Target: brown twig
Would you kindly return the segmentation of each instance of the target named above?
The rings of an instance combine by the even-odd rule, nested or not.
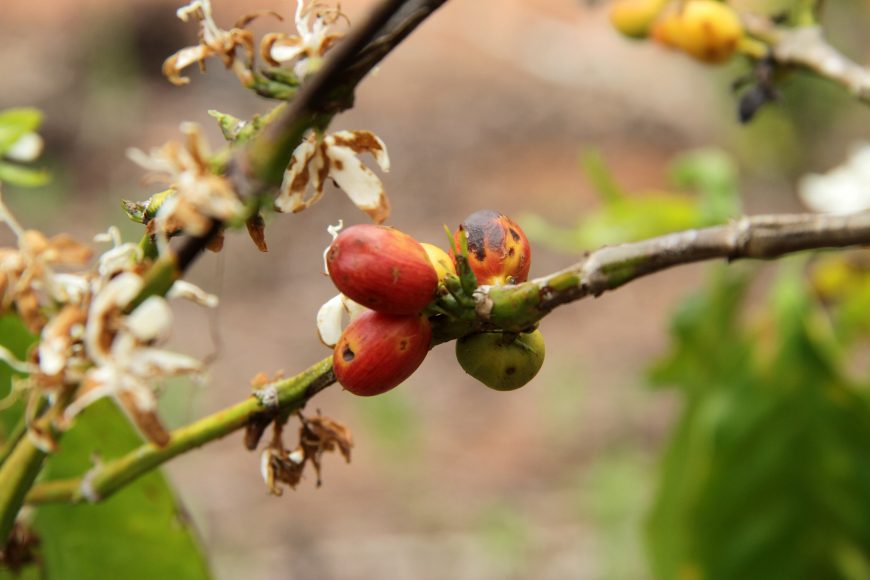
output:
[[[421,23],[448,0],[384,0],[360,27],[356,28],[331,52],[322,69],[306,82],[282,115],[234,153],[227,167],[227,175],[237,193],[243,198],[260,197],[278,186],[294,149],[300,143],[305,132],[312,128],[327,124],[332,116],[352,107],[355,87],[374,67]],[[186,238],[178,252],[177,268],[180,272],[184,272],[222,228],[223,224],[215,220],[205,236]]]
[[[797,27],[793,28],[773,25],[769,19],[751,14],[744,14],[743,20],[748,32],[754,36],[766,42],[770,47],[772,59],[779,64],[801,67],[843,86],[861,101],[870,104],[870,69],[851,60],[836,49],[825,39],[822,29],[818,25]]]

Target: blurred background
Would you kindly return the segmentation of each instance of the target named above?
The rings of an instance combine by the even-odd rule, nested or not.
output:
[[[204,543],[216,578],[370,579],[391,578],[645,579],[653,575],[643,546],[661,475],[661,459],[687,400],[679,390],[650,388],[649,369],[672,353],[671,314],[711,278],[708,264],[666,271],[610,294],[566,306],[542,322],[548,358],[537,379],[517,392],[492,392],[467,376],[455,362],[452,345],[437,347],[407,384],[379,398],[361,399],[331,387],[307,407],[348,424],[355,438],[352,465],[326,455],[321,489],[311,475],[281,498],[269,495],[260,475],[258,454],[245,451],[239,433],[175,460],[165,469]],[[453,228],[471,211],[491,207],[516,218],[533,239],[532,276],[543,275],[576,261],[583,250],[704,219],[656,212],[670,193],[684,193],[675,206],[695,210],[709,183],[674,173],[674,162],[701,148],[717,179],[712,187],[749,213],[801,211],[795,188],[802,174],[827,171],[845,160],[854,144],[870,137],[870,113],[837,87],[797,74],[782,85],[782,101],[764,108],[749,126],[739,126],[731,81],[750,70],[740,59],[725,67],[709,67],[647,42],[628,42],[608,25],[606,4],[563,0],[451,1],[422,26],[359,87],[355,108],[335,119],[332,129],[369,129],[386,141],[393,169],[383,177],[393,208],[389,224],[444,248],[443,223]],[[124,153],[131,146],[146,150],[178,137],[182,120],[202,123],[214,149],[223,143],[209,108],[245,119],[269,109],[270,103],[243,90],[216,60],[186,87],[173,87],[160,74],[164,58],[195,41],[195,27],[178,21],[172,1],[55,0],[51,3],[5,0],[0,11],[0,108],[29,105],[44,110],[45,165],[55,174],[51,185],[32,190],[6,188],[5,199],[26,225],[88,238],[115,223],[131,241],[142,232],[120,212],[119,199],[144,199],[156,191]],[[329,354],[317,339],[313,315],[336,291],[321,271],[328,224],[361,222],[364,218],[340,190],[330,187],[323,201],[301,214],[270,216],[267,229],[268,253],[259,253],[245,235],[229,234],[222,254],[204,256],[191,272],[191,280],[222,298],[216,314],[178,302],[172,347],[199,356],[215,355],[208,385],[170,384],[161,402],[167,422],[177,427],[247,397],[256,372],[293,374]],[[835,44],[859,62],[870,62],[870,6],[860,0],[829,3],[825,23]],[[264,17],[252,26],[257,35],[273,30],[292,31],[292,1],[213,0],[216,21],[228,27],[245,13],[268,8],[288,17],[282,24]],[[607,212],[596,178],[610,174],[631,197],[650,201],[641,216]],[[777,276],[766,269],[749,286],[749,315],[763,313],[768,282]],[[341,8],[357,23],[374,2],[345,0]],[[789,3],[745,1],[738,4],[769,13]],[[618,229],[622,218],[643,224]],[[703,578],[688,567],[681,578]]]

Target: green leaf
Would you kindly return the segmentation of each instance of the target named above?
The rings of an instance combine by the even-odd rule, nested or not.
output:
[[[675,350],[658,369],[659,378],[677,382],[684,389],[685,405],[667,453],[651,519],[648,536],[655,576],[662,579],[695,578],[730,580],[736,578],[774,578],[778,580],[865,579],[870,576],[870,405],[865,394],[867,385],[850,383],[844,376],[828,317],[809,299],[802,273],[802,260],[780,268],[781,278],[771,296],[770,316],[762,332],[753,334],[744,330],[739,307],[721,301],[728,294],[722,278],[697,301],[704,306],[679,319]],[[721,331],[718,347],[709,339]]]
[[[42,558],[46,577],[67,579],[120,578],[127,580],[166,578],[177,580],[195,580],[209,578],[209,570],[197,538],[161,471],[152,471],[101,503],[84,505],[46,505],[38,508],[34,526],[41,539]],[[94,454],[106,459],[116,457],[141,444],[141,440],[117,407],[108,400],[103,400],[85,410],[77,419],[72,429],[64,434],[59,452],[49,458],[46,467],[47,480],[74,477],[85,473],[91,466]]]
[[[0,344],[7,349],[19,360],[25,360],[28,349],[36,342],[36,336],[31,333],[16,314],[5,314],[0,317]],[[24,402],[21,400],[12,405],[3,408],[0,412],[0,443],[5,442],[18,423],[24,408]],[[5,363],[0,360],[0,398],[5,398],[10,394],[13,376],[25,376],[14,371]]]
[[[697,150],[676,158],[672,166],[671,177],[677,187],[694,189],[699,195],[654,190],[629,193],[622,189],[597,152],[585,152],[582,157],[584,171],[602,198],[602,204],[598,209],[584,214],[573,227],[561,228],[534,214],[520,216],[519,220],[527,235],[532,241],[545,244],[555,249],[569,253],[592,249],[600,246],[629,242],[677,231],[721,223],[738,214],[740,209],[737,174],[734,164],[728,156],[715,150]]]
[[[35,131],[42,122],[42,114],[38,109],[25,107],[23,108],[11,108],[0,111],[0,157],[15,144],[24,134]]]
[[[23,187],[38,187],[44,185],[50,181],[51,175],[45,170],[34,169],[11,163],[0,161],[0,182],[3,182]]]

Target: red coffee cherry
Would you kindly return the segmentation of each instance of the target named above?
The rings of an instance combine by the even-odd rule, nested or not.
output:
[[[328,271],[336,287],[355,302],[377,311],[395,314],[413,314],[422,311],[433,298],[438,284],[438,277],[422,245],[409,235],[388,226],[365,224],[352,226],[341,232],[329,248],[326,258]]]
[[[424,315],[393,315],[380,312],[370,311],[360,315],[348,325],[335,347],[333,357],[334,372],[338,381],[345,389],[359,396],[373,396],[390,390],[408,378],[422,363],[428,352],[432,335],[431,325]]]

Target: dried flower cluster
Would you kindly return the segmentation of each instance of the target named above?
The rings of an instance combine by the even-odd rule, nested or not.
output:
[[[199,24],[199,44],[181,49],[166,60],[163,67],[164,74],[173,84],[180,85],[186,84],[191,80],[181,74],[184,69],[197,63],[201,70],[205,70],[205,61],[213,56],[219,58],[227,69],[231,69],[244,86],[249,87],[254,83],[254,35],[245,27],[261,14],[244,15],[230,30],[221,29],[214,20],[210,0],[194,0],[177,11],[178,18],[186,22],[194,18]],[[295,14],[296,34],[270,33],[263,37],[259,46],[259,54],[271,66],[290,65],[298,81],[319,69],[324,54],[343,36],[345,32],[334,30],[334,25],[345,16],[338,7],[332,8],[317,2],[310,3],[299,0]],[[281,16],[273,12],[266,12],[280,20]]]
[[[299,441],[297,447],[289,452],[285,449],[282,439],[283,424],[275,421],[273,438],[270,444],[261,454],[261,473],[270,492],[275,495],[280,495],[284,492],[279,484],[284,484],[294,489],[301,480],[306,465],[309,461],[314,467],[317,479],[317,487],[321,485],[321,473],[322,457],[324,453],[338,451],[349,464],[353,445],[352,436],[349,429],[343,424],[335,420],[318,415],[312,418],[306,418],[301,413],[297,413],[301,423],[299,431]]]
[[[193,123],[184,123],[180,128],[186,139],[183,144],[173,141],[153,150],[148,154],[136,149],[129,149],[128,154],[132,160],[151,173],[150,177],[171,187],[168,193],[162,193],[153,219],[142,219],[147,225],[147,233],[155,236],[161,249],[165,249],[169,237],[181,232],[196,236],[203,236],[209,230],[212,220],[219,220],[225,223],[244,214],[245,207],[226,178],[212,173],[209,164],[211,153],[199,126]],[[143,205],[152,205],[150,200]]]
[[[97,242],[111,242],[111,246],[89,267],[92,250],[64,233],[49,239],[36,230],[24,230],[0,200],[0,220],[12,230],[17,239],[17,247],[0,248],[0,314],[15,310],[39,340],[26,361],[14,361],[6,350],[2,357],[17,369],[27,371],[31,376],[18,387],[30,389],[34,397],[53,397],[62,392],[75,393],[58,426],[64,428],[74,416],[94,401],[106,396],[114,398],[148,437],[159,445],[168,442],[168,435],[156,415],[155,387],[165,377],[201,373],[204,367],[198,359],[157,348],[168,336],[172,320],[170,308],[165,298],[154,296],[134,305],[144,285],[141,249],[133,243],[121,243],[117,228],[95,238]],[[169,295],[186,297],[213,307],[217,299],[186,283],[177,281]],[[31,429],[30,435],[43,449],[52,450],[55,444],[49,434]]]

